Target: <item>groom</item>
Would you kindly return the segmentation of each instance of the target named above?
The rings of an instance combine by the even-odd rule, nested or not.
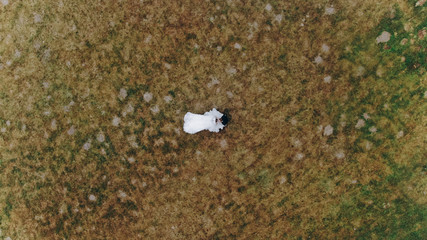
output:
[[[224,114],[223,115],[220,119],[216,119],[216,123],[218,123],[218,120],[220,122],[225,126],[228,122],[229,121],[227,116]]]

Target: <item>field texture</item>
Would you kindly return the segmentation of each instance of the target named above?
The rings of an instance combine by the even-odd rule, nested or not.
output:
[[[427,239],[427,4],[425,0],[290,0],[283,1],[197,0],[85,1],[81,0],[0,0],[0,239],[12,240],[19,239]],[[231,121],[221,133],[201,132],[192,136],[182,131],[183,117],[187,111],[202,113],[213,108],[230,113]]]

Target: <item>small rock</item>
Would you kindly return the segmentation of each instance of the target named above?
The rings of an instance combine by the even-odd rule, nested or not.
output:
[[[314,60],[314,61],[316,64],[320,64],[323,63],[323,58],[321,56],[317,56]]]
[[[345,155],[343,150],[339,150],[335,153],[335,157],[338,159],[342,159],[346,156]]]
[[[153,35],[149,35],[145,38],[144,43],[146,43],[147,44],[151,42],[152,36]]]
[[[302,160],[304,158],[304,154],[302,153],[298,153],[295,155],[295,159],[298,160]]]
[[[368,151],[371,150],[372,146],[372,143],[370,141],[366,141],[365,147],[367,151],[368,149]]]
[[[127,92],[126,89],[122,88],[121,87],[119,94],[119,99],[123,101],[127,96]]]
[[[237,69],[233,67],[229,66],[228,68],[227,66],[226,72],[231,75],[233,75],[237,73]]]
[[[75,132],[75,127],[73,126],[71,126],[69,130],[67,132],[68,135],[73,135]]]
[[[227,90],[226,94],[228,98],[233,98],[233,96],[234,96],[232,92],[228,91]]]
[[[172,96],[168,95],[164,97],[164,100],[166,103],[170,103],[172,100]]]
[[[389,41],[391,36],[391,34],[389,32],[385,31],[383,31],[380,36],[379,35],[376,39],[377,44],[380,43],[384,43]]]
[[[361,77],[359,76],[363,76],[365,72],[365,68],[363,66],[359,66],[356,70],[355,72],[356,76]]]
[[[159,109],[158,105],[156,105],[151,108],[149,109],[153,112],[152,113],[156,114],[159,113],[160,109]]]
[[[421,6],[427,1],[425,0],[420,0],[416,2],[415,7]]]
[[[294,147],[298,148],[302,146],[302,142],[298,139],[293,139],[292,144]]]
[[[227,147],[228,145],[226,139],[222,139],[220,142],[220,145],[222,149],[228,148]]]
[[[17,49],[15,51],[15,57],[18,58],[21,56],[21,52]]]
[[[105,141],[105,137],[103,133],[101,132],[97,134],[97,141],[101,143]]]
[[[330,47],[328,45],[324,44],[322,44],[321,48],[322,52],[327,53],[329,53],[330,49]]]
[[[51,128],[52,130],[56,130],[57,128],[56,120],[54,118],[51,122]]]
[[[207,85],[208,88],[210,88],[215,85],[218,85],[220,83],[218,79],[215,77],[211,77],[211,83],[210,81]]]
[[[91,145],[91,143],[89,139],[83,146],[83,149],[87,151],[90,149]]]
[[[121,121],[121,119],[119,117],[115,116],[112,121],[112,125],[117,127],[117,125],[118,127]]]
[[[151,101],[153,97],[153,95],[151,93],[147,92],[145,93],[144,93],[143,97],[144,99],[147,103]]]
[[[328,136],[332,134],[333,132],[333,127],[331,125],[327,125],[324,129],[323,135],[326,136]]]
[[[359,129],[365,126],[365,121],[362,119],[358,119],[358,123],[357,121],[355,128],[356,126],[356,129]]]
[[[364,113],[363,116],[366,120],[370,119],[370,117],[368,113]]]
[[[171,64],[167,63],[164,63],[165,68],[169,70],[172,68]]]
[[[39,14],[35,13],[34,16],[34,22],[36,23],[40,23],[42,20],[42,16]]]
[[[330,7],[326,7],[325,10],[325,14],[328,15],[333,15],[335,12],[335,8],[332,6],[328,6]]]
[[[133,113],[134,109],[133,105],[131,104],[133,103],[129,103],[125,108],[123,112],[122,111],[122,116],[124,117],[129,113]]]
[[[119,190],[118,193],[118,197],[121,198],[126,198],[127,196],[127,194],[121,190]]]
[[[369,130],[372,134],[373,133],[377,132],[377,128],[374,126],[373,126],[369,128]]]

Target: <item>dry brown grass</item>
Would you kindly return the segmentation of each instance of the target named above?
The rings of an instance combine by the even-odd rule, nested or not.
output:
[[[426,40],[422,36],[425,6],[414,8],[415,1],[296,0],[271,3],[271,11],[266,10],[267,1],[73,1],[10,1],[4,7],[0,2],[0,129],[0,236],[15,239],[185,239],[284,239],[367,238],[414,239],[425,236],[425,153],[425,61]],[[201,113],[214,107],[229,110],[233,119],[225,130],[217,134],[205,132],[190,136],[182,131],[183,117],[187,111]],[[383,31],[392,31],[392,39],[387,44],[377,44],[375,38]],[[325,7],[335,8],[333,15],[325,15]],[[361,118],[366,125],[359,129],[354,127]],[[146,93],[153,94],[149,103],[143,99]],[[410,42],[408,47],[399,43],[404,37]],[[120,118],[119,127],[113,124],[115,116]],[[101,132],[106,138],[101,142],[96,139]],[[334,129],[330,135],[325,135],[327,126]],[[322,56],[323,63],[315,63],[316,56]],[[126,97],[119,97],[121,89],[126,90]],[[217,79],[221,83],[212,85],[212,79]],[[330,84],[323,80],[331,75]]]

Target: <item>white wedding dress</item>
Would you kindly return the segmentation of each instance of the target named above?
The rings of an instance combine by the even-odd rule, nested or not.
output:
[[[225,126],[218,120],[217,122],[216,120],[221,118],[224,115],[218,111],[214,108],[211,111],[207,112],[202,115],[200,114],[196,114],[189,112],[186,113],[184,117],[184,125],[183,127],[184,131],[190,134],[194,134],[200,131],[204,130],[208,130],[212,132],[218,132]]]

